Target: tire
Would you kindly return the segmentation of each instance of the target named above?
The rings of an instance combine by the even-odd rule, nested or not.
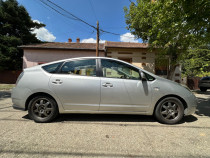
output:
[[[184,114],[184,107],[182,103],[178,98],[172,97],[168,97],[166,98],[165,98],[159,102],[155,110],[155,116],[158,121],[165,124],[175,124],[177,123],[183,118]]]
[[[36,96],[36,97],[32,99],[29,103],[28,111],[29,117],[35,121],[35,122],[40,123],[44,123],[51,122],[58,114],[58,108],[56,103],[52,98],[45,96]]]
[[[207,88],[201,87],[200,86],[200,90],[203,92],[206,92],[207,90]]]

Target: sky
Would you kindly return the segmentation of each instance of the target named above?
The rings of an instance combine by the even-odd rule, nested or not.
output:
[[[102,43],[106,41],[137,42],[142,42],[141,39],[135,39],[133,35],[126,28],[125,18],[125,14],[123,9],[125,6],[129,7],[130,1],[128,0],[50,0],[54,3],[91,25],[96,26],[97,20],[99,21],[99,28],[109,32],[115,33],[120,35],[116,35],[105,33],[104,32],[100,34],[100,42]],[[28,12],[31,17],[33,21],[44,23],[46,26],[42,28],[33,30],[33,33],[36,33],[37,38],[43,41],[54,42],[67,42],[70,37],[72,42],[76,42],[76,38],[80,38],[80,41],[84,43],[95,43],[96,39],[96,31],[91,27],[77,20],[72,19],[72,15],[71,17],[61,9],[56,8],[61,14],[65,14],[66,16],[61,15],[48,6],[41,2],[43,1],[52,7],[52,5],[46,0],[17,0],[19,4],[24,6]],[[68,16],[69,18],[65,17]]]

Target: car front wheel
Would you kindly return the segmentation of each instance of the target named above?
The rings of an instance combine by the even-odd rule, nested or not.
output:
[[[30,101],[28,109],[29,117],[35,121],[36,122],[40,123],[44,123],[52,121],[58,114],[58,108],[56,103],[52,98],[45,96],[37,96]]]
[[[175,124],[179,122],[183,117],[184,113],[184,107],[182,103],[178,98],[172,97],[167,97],[169,98],[165,98],[159,102],[155,110],[155,116],[158,121],[165,124]]]

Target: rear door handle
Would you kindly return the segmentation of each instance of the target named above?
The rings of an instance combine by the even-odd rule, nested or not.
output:
[[[102,86],[105,87],[113,87],[113,84],[109,83],[103,83]]]
[[[52,83],[57,84],[62,84],[63,82],[59,79],[54,79],[56,80],[52,81]]]

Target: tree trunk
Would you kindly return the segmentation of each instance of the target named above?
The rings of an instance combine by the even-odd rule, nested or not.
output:
[[[167,79],[172,80],[175,70],[177,66],[178,65],[171,65],[168,72]]]

